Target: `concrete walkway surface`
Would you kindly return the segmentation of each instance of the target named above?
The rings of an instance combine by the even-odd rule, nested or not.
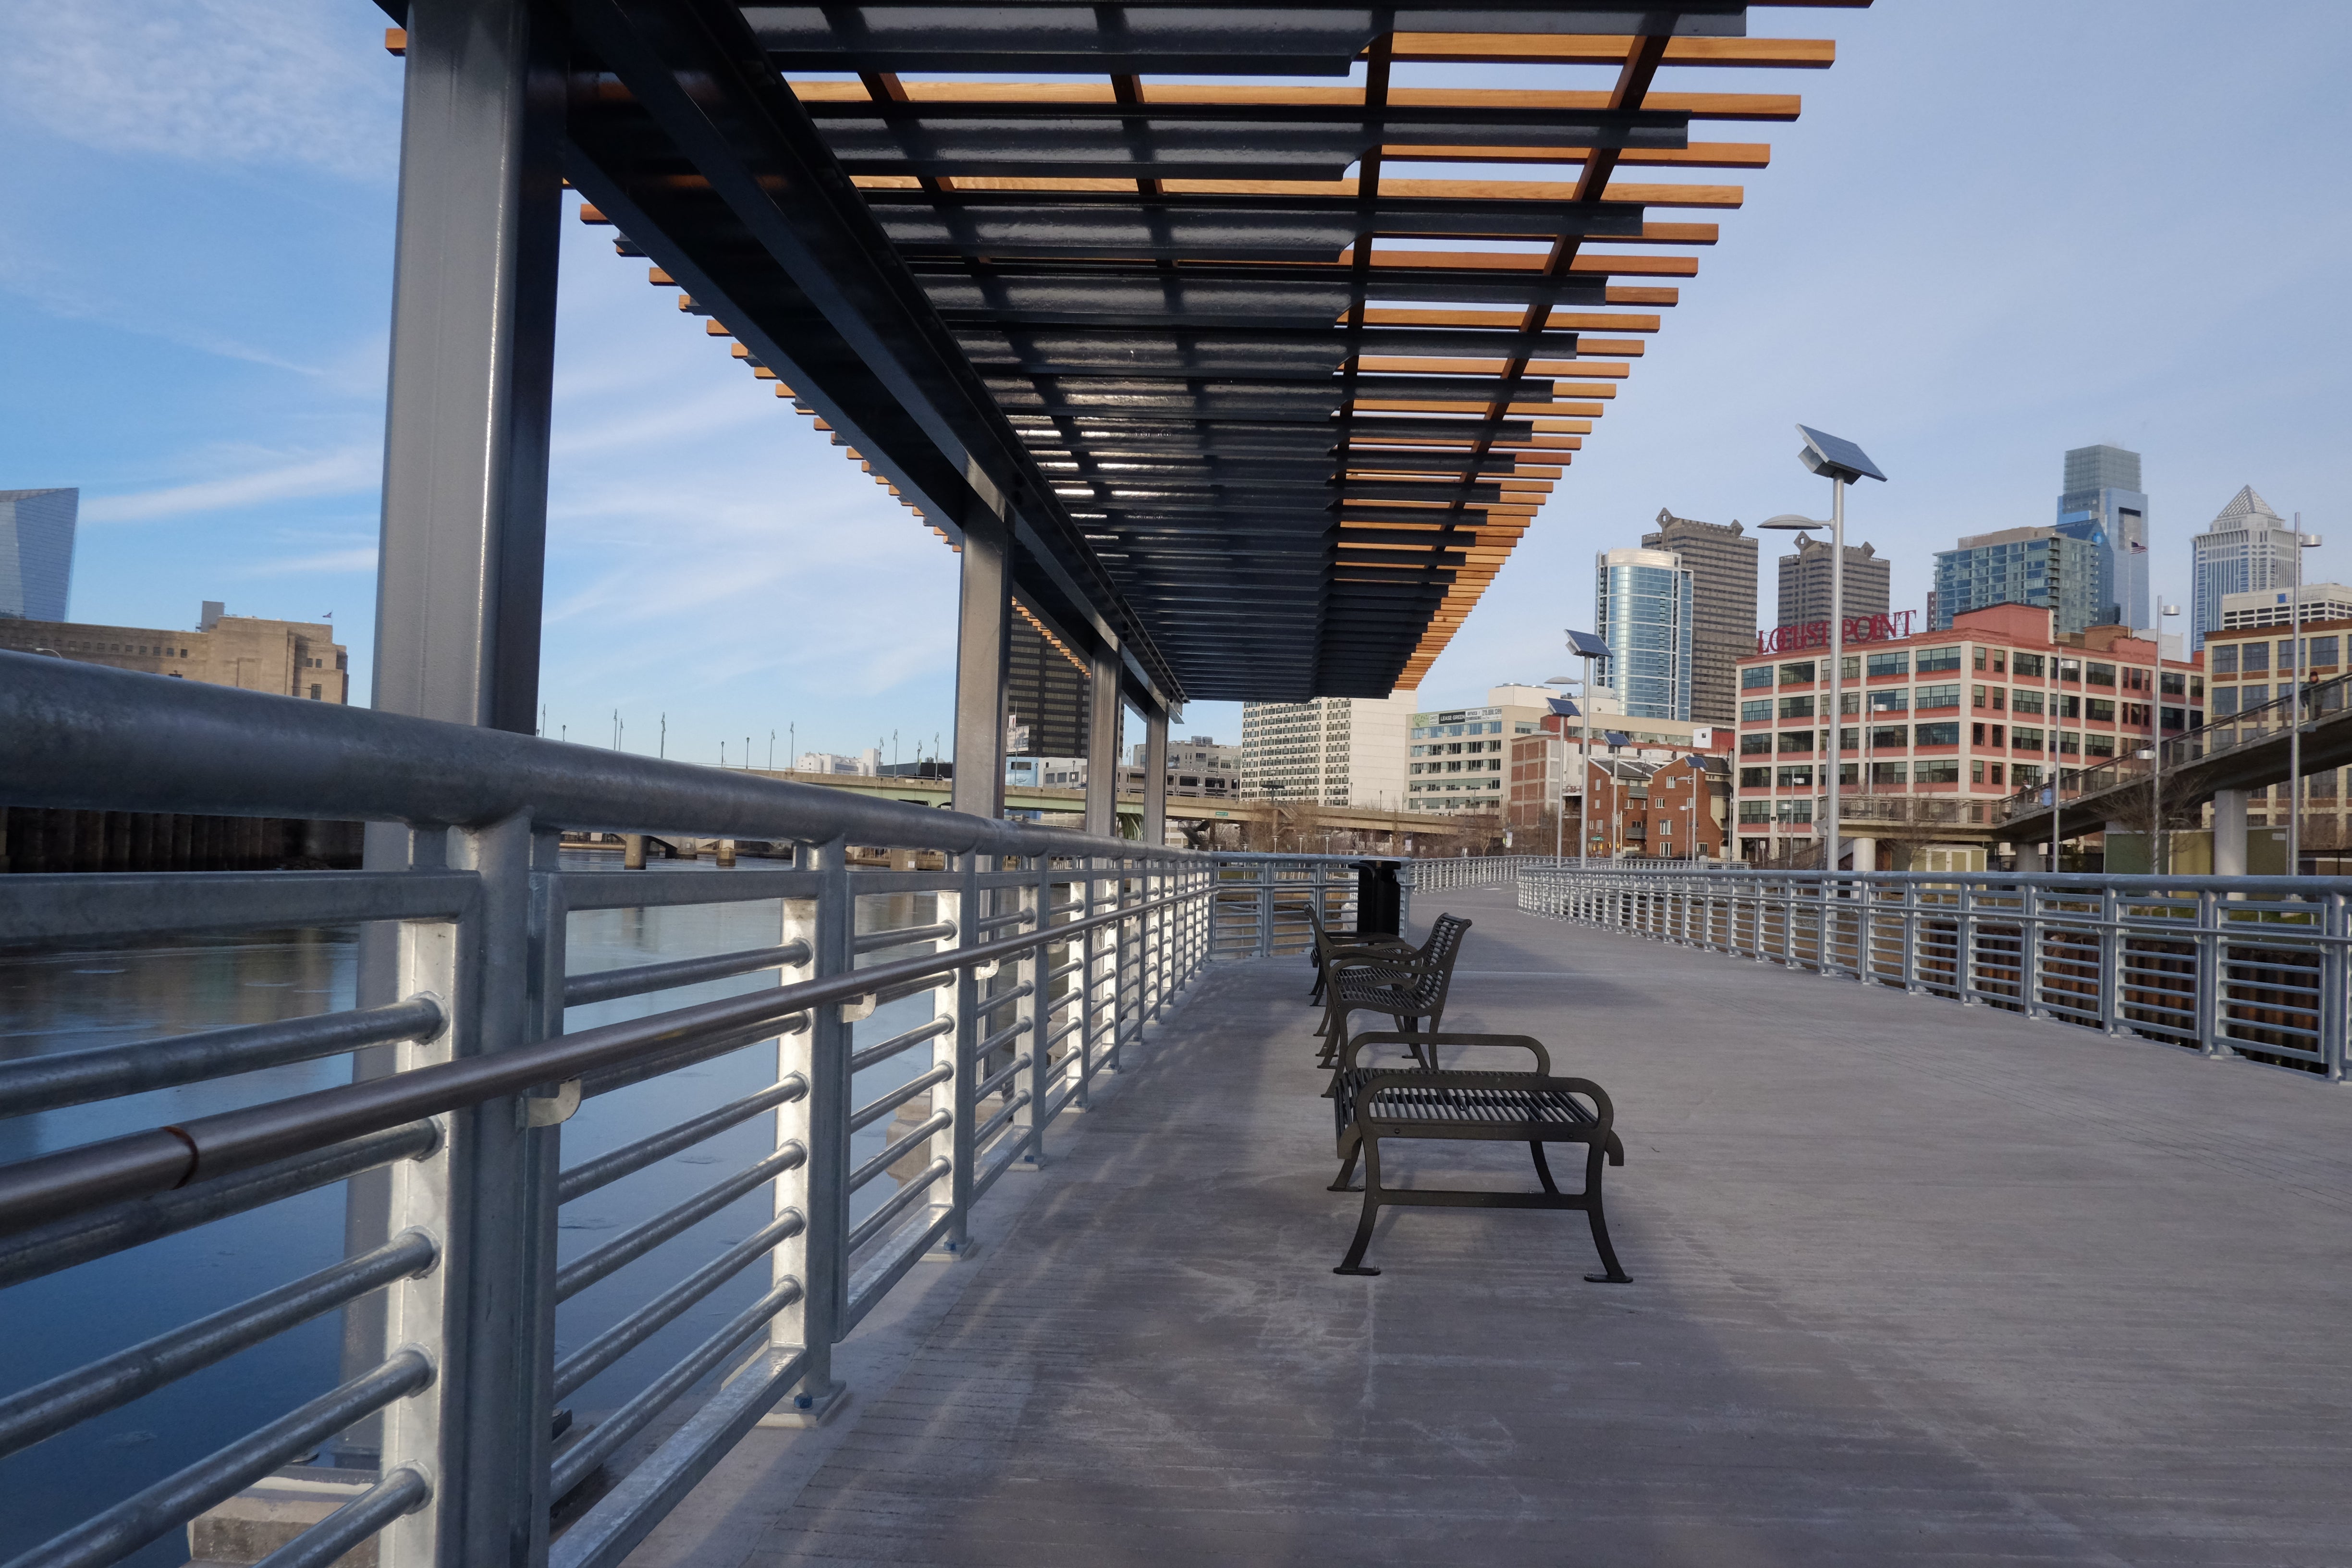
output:
[[[1690,1564],[1714,1568],[1885,1563],[2341,1564],[2352,1562],[2352,1378],[2341,1345],[2352,1320],[2352,1094],[2293,1074],[1541,921],[1499,889],[1423,895],[1415,912],[1472,917],[1447,1026],[1531,1034],[1613,1094],[1629,1163],[1608,1177],[1612,1225],[1632,1286],[1586,1284],[1594,1254],[1579,1214],[1390,1210],[1372,1245],[1380,1279],[1335,1277],[1360,1200],[1325,1189],[1337,1170],[1302,959],[1218,967],[1090,1111],[1055,1125],[1047,1172],[1003,1181],[980,1213],[981,1256],[925,1269],[839,1353],[855,1389],[846,1415],[814,1434],[755,1433],[631,1561],[646,1568],[804,1564]],[[1391,1170],[1529,1184],[1518,1145],[1405,1147]]]

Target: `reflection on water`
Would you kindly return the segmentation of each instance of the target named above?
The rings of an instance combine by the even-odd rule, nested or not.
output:
[[[356,928],[244,932],[162,944],[42,952],[0,952],[0,1061],[348,1008],[355,996]],[[0,1292],[0,1393],[13,1392],[330,1264],[342,1254],[343,1196],[335,1185]],[[304,1326],[0,1463],[0,1562],[316,1395],[337,1377],[338,1327],[332,1316]],[[10,1160],[348,1081],[348,1060],[338,1058],[0,1121],[0,1160]],[[776,943],[782,910],[776,901],[576,913],[569,926],[569,970],[575,974]],[[777,1047],[768,1041],[586,1103],[562,1131],[564,1165],[574,1164],[772,1083]],[[565,1207],[558,1248],[565,1262],[754,1161],[774,1147],[773,1113],[765,1113]],[[764,1187],[562,1305],[558,1317],[558,1357],[767,1220],[773,1205]],[[618,1404],[758,1296],[768,1278],[757,1263],[565,1401],[585,1421]],[[730,995],[775,983],[772,971],[570,1010],[573,1030]],[[937,918],[932,896],[900,894],[860,900],[859,931],[929,923]],[[857,1046],[875,1044],[932,1016],[931,994],[890,1003],[855,1026]],[[920,1047],[857,1076],[853,1102],[861,1104],[929,1067],[929,1050]],[[184,1537],[174,1535],[126,1561],[156,1568],[186,1561]],[[853,1139],[853,1163],[879,1152],[888,1137],[888,1120]],[[892,1190],[884,1178],[853,1201],[853,1224]],[[618,866],[618,855],[566,854],[567,868]]]

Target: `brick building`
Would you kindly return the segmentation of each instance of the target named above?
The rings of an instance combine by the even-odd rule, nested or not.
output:
[[[2208,629],[2203,654],[2206,678],[2210,683],[2210,713],[2213,722],[2221,723],[2285,697],[2295,679],[2295,643],[2291,628],[2282,624]],[[2352,820],[2347,817],[2352,770],[2330,769],[2304,775],[2304,845],[2315,849],[2352,848]],[[2305,680],[2327,682],[2352,671],[2352,619],[2306,619],[2304,627]],[[2288,791],[2284,784],[2248,792],[2248,826],[2274,826],[2287,822]]]
[[[2158,645],[2116,626],[2057,636],[2049,608],[2001,604],[1958,615],[1950,629],[1855,643],[1844,657],[1835,756],[1847,835],[1866,837],[1895,826],[1930,853],[1916,862],[1927,869],[1958,869],[1983,866],[1983,842],[1933,845],[1936,822],[1984,826],[1999,798],[2041,781],[2052,767],[2094,765],[2148,742],[2160,708],[2166,735],[2204,721],[2204,672],[2192,662],[2160,660]],[[1815,840],[1831,757],[1826,653],[1810,647],[1801,654],[1760,653],[1743,662],[1736,783],[1738,845],[1743,858],[1776,859]]]
[[[297,623],[224,615],[218,602],[205,602],[195,631],[0,618],[0,649],[50,653],[70,659],[185,679],[339,703],[348,703],[348,656],[331,624]]]

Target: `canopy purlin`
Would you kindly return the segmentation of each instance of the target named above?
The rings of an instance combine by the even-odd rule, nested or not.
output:
[[[1491,583],[1628,374],[1717,226],[1654,215],[1738,207],[1741,187],[1658,175],[1763,166],[1767,146],[1692,139],[1693,122],[1793,120],[1794,95],[1696,90],[1690,73],[1714,68],[1825,68],[1827,41],[1746,37],[1746,6],[1717,0],[1656,6],[1500,0],[1473,9],[1291,5],[883,4],[736,7],[708,0],[576,0],[572,136],[590,221],[618,221],[680,302],[950,540],[992,517],[1013,529],[1018,591],[1068,633],[1118,647],[1136,681],[1166,698],[1292,700],[1414,688]]]

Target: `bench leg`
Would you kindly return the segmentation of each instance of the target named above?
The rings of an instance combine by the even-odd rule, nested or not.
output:
[[[1623,1271],[1612,1244],[1606,1226],[1602,1205],[1602,1175],[1604,1151],[1600,1144],[1590,1145],[1586,1179],[1586,1209],[1595,1246],[1605,1269],[1602,1274],[1589,1274],[1584,1277],[1589,1283],[1629,1283],[1631,1278]]]
[[[1360,1141],[1349,1144],[1344,1149],[1342,1167],[1337,1178],[1328,1190],[1340,1192],[1355,1190],[1350,1184],[1357,1162],[1361,1152]]]
[[[1541,1142],[1530,1142],[1529,1147],[1536,1173],[1545,1194],[1555,1196],[1560,1195],[1549,1165]]]
[[[1360,1141],[1359,1147],[1364,1157],[1365,1170],[1364,1202],[1359,1226],[1343,1263],[1332,1271],[1337,1274],[1353,1276],[1378,1276],[1381,1270],[1362,1266],[1380,1206],[1380,1191],[1376,1141],[1369,1138]]]

